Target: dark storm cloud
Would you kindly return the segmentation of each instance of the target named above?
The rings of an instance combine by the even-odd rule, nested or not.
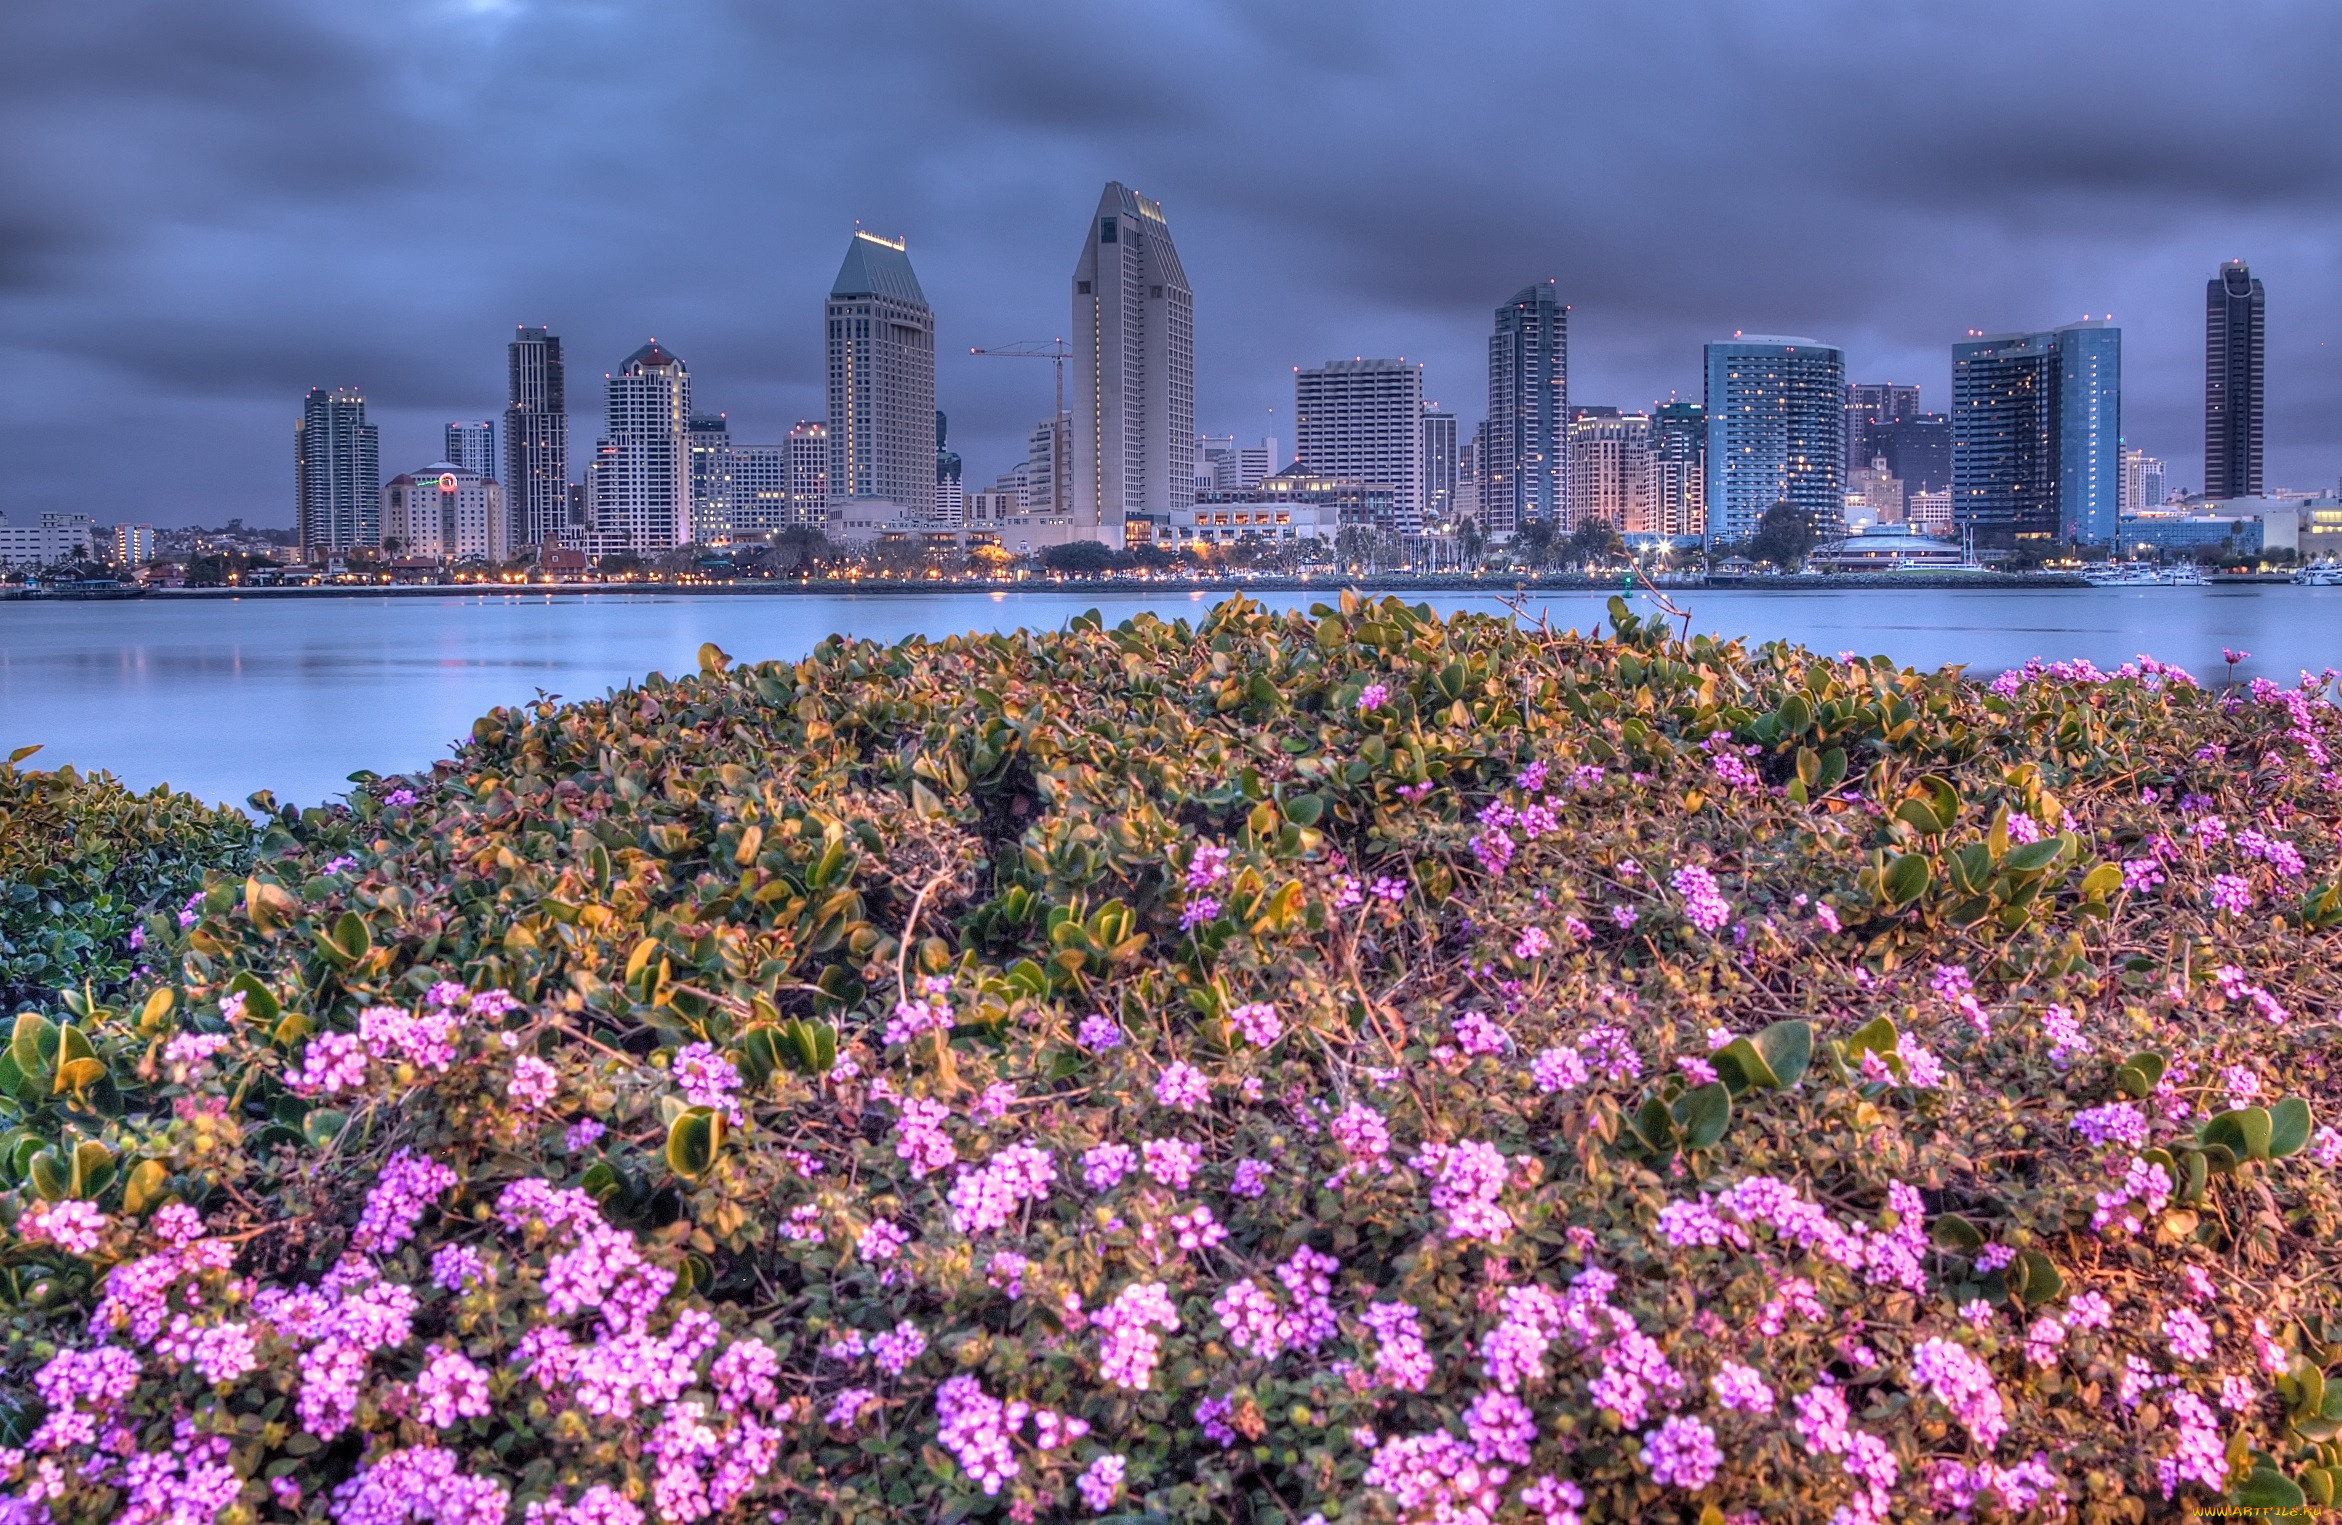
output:
[[[2124,5],[1626,4],[1154,3],[775,4],[762,0],[382,0],[356,7],[297,0],[87,1],[0,10],[0,508],[79,507],[109,518],[289,520],[289,423],[307,386],[357,384],[383,424],[386,472],[436,455],[440,423],[501,408],[502,345],[514,323],[549,323],[568,340],[579,439],[594,437],[599,375],[653,333],[690,361],[697,399],[758,439],[821,411],[818,307],[854,221],[904,236],[939,317],[940,397],[974,482],[1007,466],[1049,401],[1048,367],[970,358],[967,347],[1064,332],[1067,274],[1101,182],[1117,177],[1164,201],[1197,294],[1199,425],[1289,438],[1290,367],[1348,354],[1407,354],[1469,426],[1482,409],[1488,313],[1516,288],[1552,276],[1573,311],[1573,395],[1626,404],[1699,391],[1699,343],[1736,329],[1805,331],[1844,345],[1858,375],[1919,381],[1941,407],[1953,337],[2112,311],[2126,331],[2126,433],[2191,479],[2198,450],[2202,282],[2221,258],[2244,255],[2271,286],[2272,478],[2327,485],[2342,464],[2342,144],[2323,77],[2342,44],[2342,14],[2320,5]]]

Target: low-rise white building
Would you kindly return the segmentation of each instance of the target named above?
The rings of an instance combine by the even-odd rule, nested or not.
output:
[[[1260,541],[1290,542],[1334,538],[1341,528],[1339,504],[1296,498],[1209,502],[1172,510],[1165,537],[1172,546]]]
[[[453,462],[436,462],[417,472],[400,474],[382,487],[381,530],[383,546],[401,556],[453,560],[503,561],[508,555],[508,529],[500,484]]]
[[[34,571],[71,560],[97,560],[98,532],[88,515],[79,513],[43,512],[36,516],[12,521],[0,515],[0,566]]]

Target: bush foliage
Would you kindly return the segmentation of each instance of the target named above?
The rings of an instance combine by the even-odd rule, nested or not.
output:
[[[1624,610],[1593,636],[1351,599],[1301,616],[1231,601],[1203,620],[880,645],[830,640],[798,664],[729,661],[582,704],[492,712],[454,760],[267,823],[249,862],[142,922],[152,978],[17,1021],[1,1065],[7,1518],[616,1524],[654,1519],[1665,1520],[2167,1517],[2184,1502],[2329,1500],[2342,1462],[2334,1074],[2337,728],[2325,685],[2200,685],[2172,668],[2028,668],[1991,684],[1789,648],[1675,640]]]

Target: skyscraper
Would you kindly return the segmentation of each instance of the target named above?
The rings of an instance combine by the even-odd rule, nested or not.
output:
[[[1394,520],[1400,533],[1420,533],[1423,522],[1422,367],[1400,359],[1353,359],[1295,371],[1296,465],[1305,472],[1394,490]]]
[[[726,415],[691,415],[687,421],[686,434],[689,468],[690,518],[692,538],[705,541],[728,539],[734,527],[734,451]]]
[[[1866,465],[1869,458],[1885,458],[1896,477],[1914,490],[1945,491],[1950,488],[1952,459],[1951,426],[1948,416],[1937,413],[1915,413],[1895,421],[1867,423],[1863,431]]]
[[[935,483],[931,509],[931,519],[936,525],[956,528],[962,525],[964,514],[963,462],[958,453],[948,448],[948,422],[944,411],[935,412]]]
[[[1073,278],[1072,513],[1075,535],[1116,545],[1149,543],[1175,510],[1192,506],[1195,395],[1193,298],[1160,204],[1110,181],[1088,226]]]
[[[789,525],[817,526],[824,523],[828,501],[829,429],[821,421],[801,421],[791,429],[785,441]]]
[[[1644,532],[1650,528],[1651,420],[1644,414],[1624,414],[1612,407],[1586,410],[1571,423],[1568,440],[1567,509],[1556,528],[1573,531],[1581,525],[1598,520],[1622,531]]]
[[[2007,550],[2025,541],[2106,544],[2115,537],[2120,508],[2120,331],[2101,319],[2041,332],[1979,336],[1953,345],[1953,499],[1955,524],[1980,548]]]
[[[496,480],[502,468],[496,448],[495,424],[492,420],[450,422],[445,429],[445,460],[489,480]]]
[[[829,503],[838,504],[857,498],[881,498],[900,504],[911,514],[923,517],[933,502],[935,474],[935,321],[907,256],[905,241],[856,230],[826,302],[828,464],[826,482]]]
[[[1780,502],[1790,503],[1815,524],[1826,526],[1842,521],[1844,486],[1844,352],[1806,337],[1745,335],[1705,345],[1706,483],[1706,533],[1711,545],[1745,540],[1754,534],[1765,511]]]
[[[1490,534],[1511,532],[1540,520],[1559,520],[1565,508],[1569,414],[1567,328],[1568,306],[1559,302],[1554,281],[1526,287],[1497,311],[1490,344],[1489,397],[1485,449],[1479,453],[1481,528]]]
[[[296,428],[297,527],[303,560],[374,548],[380,545],[380,476],[377,426],[367,422],[364,397],[354,390],[314,388],[307,395]]]
[[[508,349],[508,406],[504,416],[505,454],[503,483],[514,545],[535,545],[555,540],[571,526],[566,400],[561,340],[547,329],[522,326]]]
[[[2242,260],[2230,260],[2207,284],[2205,425],[2205,495],[2215,499],[2260,495],[2263,491],[2265,316],[2265,289]]]
[[[1919,416],[1919,388],[1915,385],[1883,383],[1849,383],[1846,388],[1845,416],[1847,470],[1864,467],[1879,453],[1868,438],[1873,425],[1891,425]]]
[[[1701,403],[1671,402],[1655,406],[1651,419],[1650,532],[1671,537],[1702,534],[1705,523],[1707,419]]]
[[[606,435],[597,445],[591,510],[596,538],[606,544],[620,536],[636,555],[654,555],[692,542],[692,484],[686,432],[691,415],[689,377],[684,363],[653,340],[630,355],[617,373],[606,377]]]
[[[787,447],[783,445],[755,445],[733,444],[730,448],[730,472],[728,518],[730,539],[762,537],[793,523],[787,479]]]
[[[1421,495],[1425,525],[1438,526],[1450,523],[1455,516],[1459,471],[1458,419],[1454,415],[1427,403],[1421,417],[1423,476]]]

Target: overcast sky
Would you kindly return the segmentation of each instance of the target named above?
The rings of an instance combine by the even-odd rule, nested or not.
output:
[[[1954,338],[2111,313],[2125,332],[2125,434],[2199,486],[2204,282],[2223,258],[2245,257],[2269,287],[2269,482],[2330,489],[2342,471],[2342,125],[2333,88],[2342,10],[2329,3],[1799,3],[1795,0],[1189,3],[650,0],[14,0],[0,26],[0,513],[79,509],[107,521],[292,523],[291,427],[307,387],[356,385],[381,426],[384,476],[436,459],[445,420],[500,414],[512,326],[548,324],[567,341],[574,470],[597,436],[602,374],[652,335],[686,359],[697,403],[753,443],[822,412],[820,306],[855,222],[903,237],[938,318],[939,394],[973,485],[1008,467],[1051,400],[1047,365],[970,358],[967,348],[1065,333],[1070,272],[1102,183],[1116,177],[1163,203],[1196,295],[1198,427],[1290,442],[1291,368],[1337,356],[1403,355],[1427,364],[1427,392],[1473,424],[1484,412],[1490,312],[1526,283],[1552,276],[1571,307],[1572,400],[1632,405],[1700,393],[1700,343],[1738,330],[1806,333],[1845,347],[1853,379],[1919,382],[1926,407],[1944,407]]]

